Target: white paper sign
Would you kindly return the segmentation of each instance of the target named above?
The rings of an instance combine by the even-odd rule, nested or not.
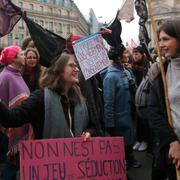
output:
[[[94,34],[92,35],[87,37],[75,42],[75,43],[73,46],[75,54],[80,66],[82,72],[86,80],[88,79],[108,66],[109,66],[110,62],[107,53],[107,51],[103,43],[103,39],[101,35],[99,34]]]

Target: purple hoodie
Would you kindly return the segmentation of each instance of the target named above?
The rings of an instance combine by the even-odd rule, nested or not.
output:
[[[24,100],[27,99],[30,94],[30,92],[22,77],[21,73],[17,70],[16,70],[9,66],[5,67],[4,67],[3,71],[0,74],[0,97],[5,104],[6,104],[9,109],[11,109],[18,105],[19,104]],[[8,128],[6,131],[6,133],[9,137],[9,148],[11,151],[12,147],[14,149],[18,147],[18,144],[20,140],[27,138],[29,134],[29,130],[30,126],[31,125],[27,124],[23,126],[18,128]]]
[[[11,67],[7,66],[8,67],[4,67],[3,71],[0,74],[0,98],[4,101],[8,108],[10,108],[10,109],[14,107],[18,104],[20,103],[20,101],[26,98],[30,95],[30,92],[27,86],[24,81],[20,72],[16,70]]]

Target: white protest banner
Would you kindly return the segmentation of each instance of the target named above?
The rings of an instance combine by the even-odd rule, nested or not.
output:
[[[103,39],[101,35],[99,34],[95,34],[88,36],[75,42],[73,46],[75,54],[80,66],[82,72],[86,80],[88,79],[108,66],[109,66],[110,62],[107,53],[107,51],[103,43]]]

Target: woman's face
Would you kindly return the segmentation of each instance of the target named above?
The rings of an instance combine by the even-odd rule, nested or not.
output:
[[[80,81],[78,79],[78,74],[79,70],[77,65],[73,57],[70,57],[70,58],[64,68],[64,78],[65,82],[68,86],[72,86]]]
[[[26,66],[32,68],[36,67],[37,63],[37,59],[38,60],[35,52],[31,51],[28,51],[26,57]]]
[[[132,55],[134,62],[138,62],[142,61],[143,55],[144,54],[139,53],[141,52],[135,51],[135,53],[134,51]]]
[[[175,58],[180,57],[180,49],[179,49],[180,47],[178,42],[177,39],[171,36],[170,36],[163,31],[161,31],[159,35],[159,41],[160,47],[162,51],[162,54],[166,57],[171,58]]]
[[[18,52],[18,53],[15,59],[14,60],[15,64],[19,65],[20,66],[25,66],[25,58],[24,53],[25,52],[22,51]]]
[[[122,59],[123,63],[127,63],[129,60],[129,52],[126,48],[123,53],[123,58]]]

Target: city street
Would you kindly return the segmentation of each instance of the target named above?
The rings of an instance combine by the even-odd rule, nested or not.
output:
[[[128,173],[130,178],[132,178],[129,180],[151,180],[151,167],[152,159],[152,155],[151,155],[147,153],[145,152],[147,151],[142,152],[134,151],[135,157],[136,159],[140,161],[142,166],[140,167],[142,168],[129,168]]]

